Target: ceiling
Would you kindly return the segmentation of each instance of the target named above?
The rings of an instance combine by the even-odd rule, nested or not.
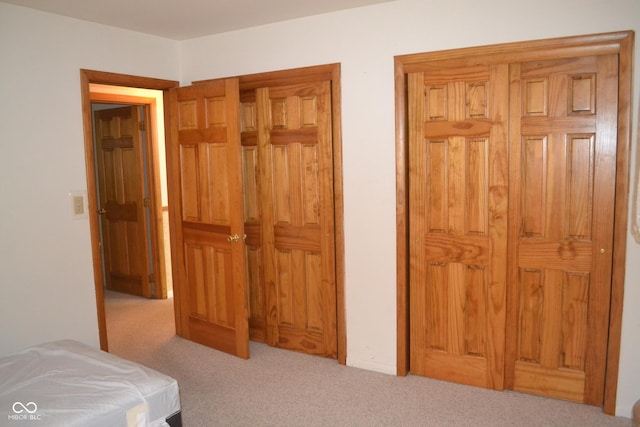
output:
[[[0,0],[4,2],[87,21],[154,35],[176,40],[182,40],[241,29],[308,16],[392,1],[393,0],[179,0]]]

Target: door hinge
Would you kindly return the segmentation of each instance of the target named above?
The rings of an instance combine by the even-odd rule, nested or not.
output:
[[[139,130],[142,131],[146,131],[146,125],[145,121],[140,121],[139,124]]]
[[[149,207],[151,206],[151,202],[150,198],[144,198],[144,202],[143,202],[145,207]]]

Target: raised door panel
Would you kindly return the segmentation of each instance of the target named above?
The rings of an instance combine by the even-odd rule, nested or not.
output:
[[[172,131],[168,157],[170,165],[168,177],[170,187],[177,198],[173,204],[173,216],[179,224],[176,234],[178,261],[175,265],[178,275],[176,298],[180,314],[180,332],[184,337],[241,357],[248,357],[247,291],[244,234],[244,212],[242,195],[240,129],[238,113],[239,109],[238,79],[224,79],[200,85],[174,89],[170,93],[171,127]]]
[[[510,262],[511,291],[509,332],[508,387],[521,391],[597,405],[602,405],[606,359],[608,309],[610,297],[616,150],[617,57],[612,55],[518,64],[511,66],[512,145],[511,150],[512,250]]]
[[[334,215],[332,161],[330,82],[315,83],[257,89],[259,132],[259,151],[261,170],[262,229],[267,306],[268,341],[271,345],[329,357],[337,358]]]
[[[96,111],[94,127],[96,135],[97,155],[97,166],[100,208],[105,212],[102,218],[103,236],[102,240],[105,263],[105,276],[107,289],[150,297],[149,270],[144,203],[142,141],[139,129],[139,118],[138,107],[122,107],[106,110]]]
[[[506,65],[488,66],[442,70],[434,75],[418,72],[408,74],[408,86],[410,213],[410,360],[412,373],[435,378],[496,389],[503,388],[503,375],[506,269],[507,161],[506,131],[508,74]]]

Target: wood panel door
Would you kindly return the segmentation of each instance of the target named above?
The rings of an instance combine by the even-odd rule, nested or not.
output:
[[[247,308],[247,292],[243,213],[238,79],[223,79],[170,91],[171,136],[168,151],[168,179],[170,194],[172,233],[172,249],[176,261],[173,265],[175,273],[177,329],[179,334],[186,338],[244,358],[249,358]]]
[[[142,137],[139,126],[141,119],[137,106],[129,106],[99,111],[95,111],[94,122],[96,148],[98,207],[101,219],[104,262],[105,288],[112,290],[151,298],[148,229],[148,225],[145,213],[145,199]]]
[[[265,288],[264,303],[266,307],[266,340],[270,345],[306,353],[337,358],[337,346],[335,243],[333,171],[331,115],[331,87],[328,81],[256,89],[257,159],[259,172],[262,250]]]
[[[458,382],[470,369],[464,363],[444,365],[440,373],[431,371],[431,354],[445,358],[452,338],[460,349],[478,341],[459,338],[470,314],[483,310],[492,318],[500,300],[499,281],[491,281],[488,294],[493,306],[475,305],[473,288],[460,290],[462,268],[453,271],[444,255],[453,254],[459,259],[481,258],[483,247],[455,246],[448,237],[435,240],[429,233],[460,222],[459,199],[473,200],[474,188],[485,183],[481,179],[468,183],[468,166],[485,161],[482,153],[473,155],[473,161],[463,158],[449,136],[446,116],[452,109],[475,110],[477,92],[473,96],[474,74],[485,68],[507,70],[494,75],[508,86],[485,97],[489,111],[501,110],[502,129],[508,129],[508,165],[497,157],[489,162],[489,171],[507,174],[501,185],[488,185],[487,200],[496,197],[508,204],[506,247],[506,308],[504,353],[491,361],[496,373],[504,369],[504,388],[602,406],[607,414],[615,413],[627,232],[631,76],[633,32],[620,32],[492,45],[395,57],[398,244],[398,375],[423,371],[428,364],[426,375]],[[451,134],[465,135],[478,127],[474,121],[454,121]],[[504,205],[489,212],[488,220],[504,225]],[[475,203],[465,202],[464,217],[475,217]],[[452,97],[452,92],[468,92],[466,105]],[[494,128],[497,115],[484,125]],[[457,90],[452,83],[467,81],[466,90],[461,83]],[[425,341],[433,350],[423,351]]]
[[[515,390],[597,405],[602,405],[606,364],[612,264],[617,136],[618,55],[603,55],[516,64],[511,65],[511,118],[512,122],[510,169],[510,282],[508,346],[507,386]]]
[[[408,74],[408,90],[410,245],[410,355],[411,371],[417,374],[450,381],[496,389],[503,389],[507,240],[507,165],[508,65],[481,65],[466,67],[457,65]]]

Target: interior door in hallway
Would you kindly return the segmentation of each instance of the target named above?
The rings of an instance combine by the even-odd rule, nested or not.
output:
[[[107,289],[143,296],[151,298],[148,231],[148,225],[145,208],[144,172],[142,138],[139,126],[141,120],[137,105],[96,111],[94,121],[97,171],[98,203],[102,228],[102,245],[104,256],[104,272]]]
[[[511,116],[512,124],[510,168],[510,283],[507,374],[507,388],[602,406],[606,365],[613,239],[617,136],[618,55],[602,55],[515,64],[511,65]]]
[[[410,262],[410,366],[413,373],[450,381],[502,390],[504,377],[504,339],[506,306],[507,192],[508,66],[503,64],[466,66],[462,63],[445,64],[408,73],[409,182]]]
[[[258,136],[258,159],[259,163],[262,245],[264,263],[267,341],[270,345],[333,358],[337,358],[336,289],[333,168],[331,117],[331,85],[329,81],[323,81],[256,89]]]
[[[239,93],[238,78],[216,80],[206,83],[170,90],[171,137],[168,143],[168,173],[170,214],[174,268],[177,329],[178,334],[186,338],[244,358],[249,358],[246,273],[239,117]]]

